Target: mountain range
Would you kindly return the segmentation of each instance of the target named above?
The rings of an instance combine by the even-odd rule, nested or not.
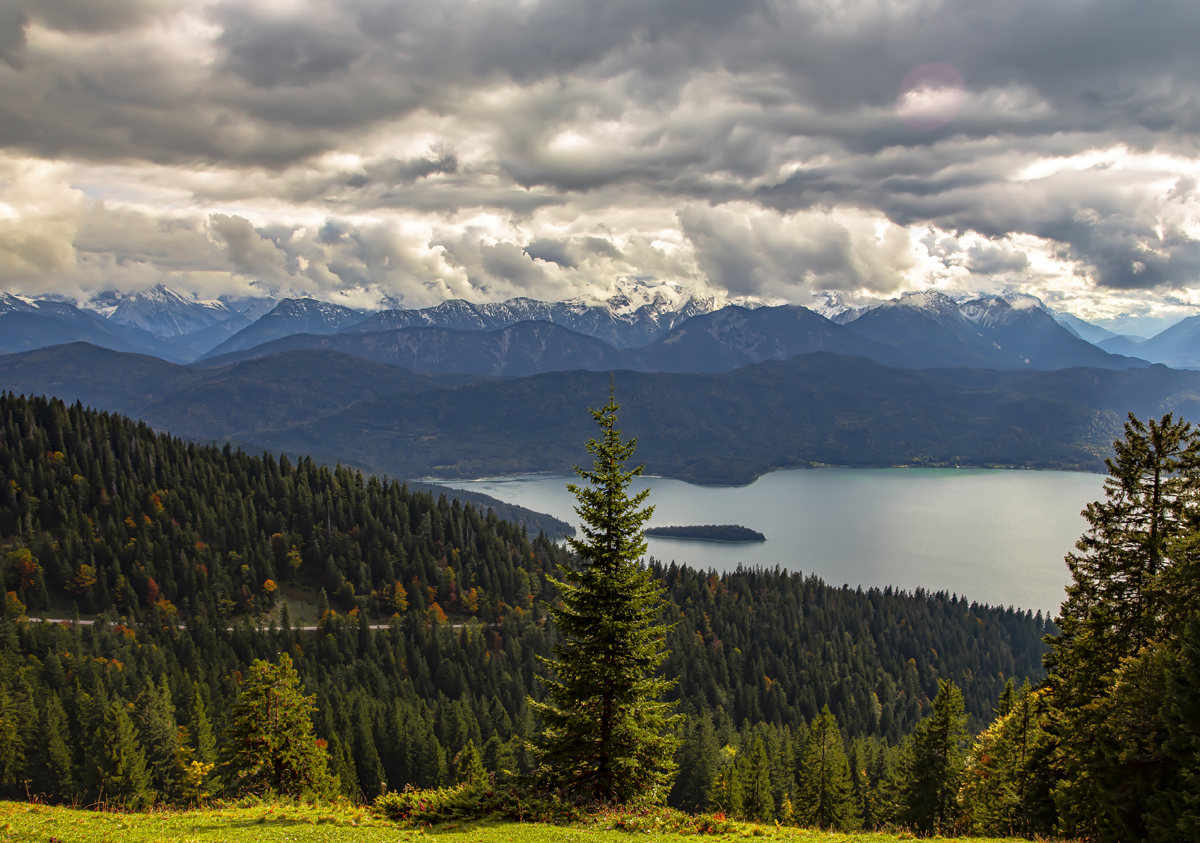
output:
[[[579,300],[560,302],[544,302],[522,297],[499,303],[476,304],[455,299],[424,310],[385,310],[346,330],[361,333],[412,327],[435,327],[462,330],[500,330],[521,322],[548,322],[603,341],[616,348],[634,348],[647,344],[689,318],[716,309],[712,297],[701,297],[666,286],[655,288],[649,301],[639,301],[624,293],[608,299],[601,306],[589,305]]]
[[[961,367],[1052,369],[1079,365],[1118,368],[1160,361],[1179,368],[1200,367],[1200,317],[1182,322],[1150,340],[1119,336],[1069,314],[1057,313],[1030,295],[981,296],[961,301],[937,292],[910,294],[869,307],[855,307],[833,292],[807,310],[828,320],[804,325],[782,314],[803,310],[794,306],[772,307],[760,302],[724,303],[679,286],[624,281],[609,299],[542,302],[527,298],[480,304],[455,299],[422,310],[401,308],[369,312],[307,298],[204,301],[181,295],[162,285],[132,295],[101,294],[84,309],[67,302],[38,300],[4,294],[0,298],[0,353],[11,353],[80,340],[116,350],[144,353],[177,363],[223,363],[299,348],[337,349],[376,361],[490,375],[514,375],[574,368],[620,367],[648,371],[723,371],[750,363],[815,351],[858,354],[892,365],[914,368]],[[510,328],[529,322],[555,325],[570,333]],[[480,336],[463,339],[446,331],[473,332]]]
[[[764,361],[822,351],[863,356],[889,365],[916,368],[963,366],[1006,369],[1017,368],[1049,370],[1077,366],[1120,368],[1146,366],[1145,361],[1108,353],[1070,333],[1039,308],[995,298],[958,303],[938,293],[909,296],[870,310],[844,326],[806,308],[790,305],[750,309],[734,305],[690,317],[655,340],[639,348],[620,348],[547,321],[523,322],[493,331],[472,320],[467,330],[441,327],[411,327],[366,331],[361,321],[340,333],[296,333],[240,351],[218,355],[219,348],[206,358],[206,363],[221,364],[303,348],[335,350],[367,359],[426,371],[471,373],[493,376],[522,376],[551,371],[627,369],[650,372],[721,372]]]

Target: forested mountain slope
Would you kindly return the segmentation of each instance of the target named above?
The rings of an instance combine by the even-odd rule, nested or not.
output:
[[[925,372],[889,368],[861,358],[815,353],[780,362],[768,362],[717,375],[618,372],[615,378],[624,398],[623,428],[639,440],[639,455],[651,473],[705,483],[747,483],[770,469],[821,463],[841,465],[1019,465],[1028,467],[1100,470],[1126,412],[1152,413],[1167,405],[1183,408],[1200,385],[1200,374],[1165,369],[1116,371],[1082,369],[1017,375],[981,370]],[[563,372],[510,381],[489,382],[415,396],[398,395],[358,403],[309,424],[254,437],[252,442],[279,451],[337,453],[398,476],[478,477],[539,471],[569,471],[579,458],[578,444],[588,438],[586,408],[600,404],[610,381],[607,373]]]
[[[654,473],[701,482],[744,483],[773,468],[822,463],[844,465],[963,464],[1099,470],[1126,413],[1154,415],[1169,411],[1200,419],[1200,374],[1157,366],[1122,371],[1076,368],[1043,373],[966,369],[916,371],[891,368],[860,358],[816,353],[714,375],[618,372],[631,432],[642,440],[642,455]],[[54,395],[140,418],[156,427],[197,440],[229,440],[262,449],[309,454],[406,477],[473,477],[532,471],[569,471],[578,458],[578,443],[587,440],[586,408],[601,401],[608,373],[562,372],[492,383],[478,375],[418,373],[325,350],[298,350],[215,368],[196,368],[75,344],[0,358],[0,389]]]
[[[562,548],[476,509],[355,473],[188,444],[117,416],[11,395],[1,397],[0,541],[5,544],[9,620],[0,624],[0,712],[23,742],[21,763],[42,783],[55,763],[68,768],[47,793],[94,793],[103,771],[102,749],[116,739],[113,704],[132,703],[148,754],[155,747],[152,723],[198,727],[203,719],[218,734],[237,689],[235,675],[252,660],[289,652],[318,701],[317,725],[349,794],[445,781],[451,760],[469,738],[522,764],[515,738],[534,729],[524,698],[542,693],[533,678],[556,635],[542,607],[555,596],[545,576],[567,559]],[[742,571],[721,576],[655,565],[669,598],[663,617],[679,623],[667,642],[672,654],[665,667],[687,712],[710,712],[726,730],[744,721],[798,727],[828,702],[847,734],[901,737],[920,716],[943,677],[962,686],[975,726],[985,723],[1007,678],[1038,677],[1046,622],[1040,615],[975,605],[948,595],[834,588],[795,573]],[[309,598],[323,611],[317,631],[255,630],[244,621],[266,618],[278,626],[282,602],[302,605]],[[91,628],[11,622],[19,613],[67,615],[77,609],[110,619]],[[56,732],[69,735],[57,750],[46,741]]]
[[[1053,370],[1080,366],[1121,369],[1148,365],[1145,360],[1112,354],[1074,335],[1056,321],[1034,298],[1012,301],[991,295],[968,301],[956,301],[937,291],[908,294],[871,308],[844,324],[849,331],[889,347],[897,356],[918,369],[950,366],[1013,370]]]
[[[138,418],[180,436],[199,439],[233,438],[257,431],[294,425],[326,415],[359,400],[405,392],[417,392],[479,380],[470,376],[425,374],[327,351],[296,351],[219,367],[199,368],[176,365],[149,356],[124,354],[82,343],[73,343],[0,359],[0,387],[21,394],[45,394]]]
[[[224,365],[241,360],[250,360],[295,349],[322,349],[353,355],[362,359],[420,371],[516,377],[546,372],[577,369],[604,370],[627,368],[636,363],[635,352],[623,352],[600,340],[548,322],[522,322],[497,330],[466,330],[437,327],[411,327],[393,330],[337,334],[330,336],[296,334],[244,350],[222,355],[206,361],[204,365]]]
[[[825,352],[860,355],[892,366],[908,366],[908,358],[896,349],[868,340],[802,307],[747,308],[732,306],[693,317],[644,347],[619,349],[593,337],[544,321],[521,322],[496,330],[418,326],[366,332],[357,329],[331,336],[296,334],[214,358],[200,365],[226,364],[298,349],[327,349],[422,371],[468,373],[492,376],[526,376],[555,371],[624,369],[649,372],[723,372],[767,360],[785,360],[806,353]]]

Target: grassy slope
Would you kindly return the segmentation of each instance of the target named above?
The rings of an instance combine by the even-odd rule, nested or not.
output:
[[[75,843],[212,843],[219,841],[258,843],[321,841],[355,843],[415,840],[460,843],[547,843],[562,841],[588,841],[594,843],[609,841],[695,841],[698,837],[654,832],[635,834],[592,826],[558,826],[535,823],[504,823],[410,829],[374,817],[364,808],[269,805],[172,812],[136,813],[110,813],[0,801],[0,840]],[[746,825],[736,834],[706,836],[702,839],[750,838],[760,836],[807,843],[891,843],[904,838],[888,834],[865,834],[849,835],[765,826]],[[971,843],[988,843],[980,838],[973,838]]]

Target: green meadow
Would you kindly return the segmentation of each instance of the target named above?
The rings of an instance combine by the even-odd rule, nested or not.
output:
[[[647,841],[724,840],[761,837],[809,843],[886,843],[913,838],[908,834],[843,834],[758,824],[735,824],[730,832],[699,835],[656,830],[650,822],[644,828],[615,829],[604,816],[571,825],[511,822],[451,824],[413,828],[375,816],[367,808],[343,806],[316,806],[282,803],[128,813],[0,801],[0,840],[45,843],[230,843],[394,843],[401,841],[445,841],[449,843],[555,843],[577,841],[592,843]],[[975,843],[987,843],[983,838],[970,838]]]

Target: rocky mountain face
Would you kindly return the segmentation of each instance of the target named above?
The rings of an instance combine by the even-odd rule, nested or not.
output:
[[[849,329],[803,307],[785,305],[750,310],[739,306],[728,306],[712,313],[694,316],[652,343],[636,351],[643,371],[694,372],[722,372],[759,362],[789,359],[801,354],[827,352],[860,356],[895,365],[904,365],[890,348],[857,335]]]
[[[201,359],[207,359],[252,347],[295,334],[328,335],[360,323],[369,317],[360,311],[310,298],[289,299],[281,301],[270,311],[256,321],[213,348]]]
[[[845,325],[849,330],[869,340],[892,347],[915,368],[972,367],[994,369],[1027,369],[1050,370],[1079,366],[1122,368],[1146,366],[1146,360],[1113,355],[1079,338],[1058,323],[1039,300],[1030,296],[983,296],[961,303],[940,292],[928,291],[902,296],[869,309]]]
[[[843,325],[854,320],[869,308],[856,306],[849,303],[841,292],[835,291],[823,291],[814,295],[813,301],[808,305],[809,309],[838,324]]]

